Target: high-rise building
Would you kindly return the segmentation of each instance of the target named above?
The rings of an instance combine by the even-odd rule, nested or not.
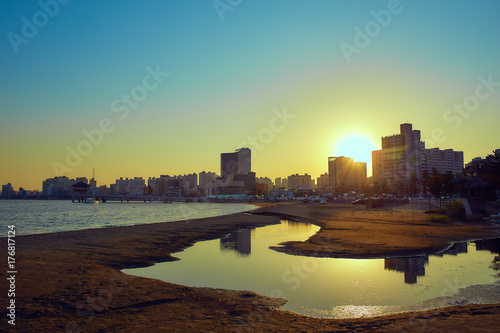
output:
[[[342,156],[338,157],[328,157],[328,175],[329,187],[332,192],[346,192],[359,189],[364,184],[366,184],[367,176],[367,164],[363,162],[354,162],[352,158]]]
[[[237,172],[239,174],[249,174],[251,171],[251,150],[248,148],[241,148],[236,150],[237,156],[237,167],[238,165]]]
[[[220,179],[217,179],[217,192],[220,194],[250,193],[255,190],[255,173],[251,171],[251,150],[248,148],[241,148],[232,153],[221,153],[221,175]]]
[[[148,185],[152,190],[152,194],[155,195],[162,195],[166,194],[168,190],[168,186],[167,184],[168,180],[175,178],[168,175],[160,175],[160,177],[159,178],[151,177],[148,179]],[[110,187],[112,187],[110,191],[114,193],[113,187],[113,183]]]
[[[120,179],[116,179],[115,184],[111,184],[110,186],[112,194],[121,194],[136,195],[140,195],[144,192],[144,188],[146,185],[145,181],[142,177],[126,178],[120,177]],[[150,177],[147,184],[153,188],[153,181]],[[158,192],[154,194],[159,194]]]
[[[2,193],[1,197],[4,199],[10,199],[14,197],[15,196],[15,192],[11,184],[12,183],[9,183],[5,185],[2,185]]]
[[[226,178],[230,175],[233,175],[238,173],[238,154],[236,153],[221,153],[221,172],[220,174],[222,178]]]
[[[256,179],[256,183],[265,184],[266,184],[266,191],[273,190],[274,186],[274,184],[270,178],[266,177],[259,177],[257,178]]]
[[[456,174],[462,172],[464,168],[463,151],[455,151],[451,149],[441,150],[438,148],[434,148],[430,149],[425,149],[426,154],[427,168],[429,174],[434,168],[440,173],[445,173],[450,171]]]
[[[72,192],[71,185],[80,181],[81,181],[87,184],[87,179],[84,177],[77,178],[77,180],[71,179],[65,176],[61,176],[59,177],[49,178],[43,181],[42,187],[43,195],[47,197],[66,197],[70,196]]]
[[[283,188],[282,185],[282,181],[281,177],[277,177],[279,178],[275,178],[275,182],[273,183],[275,183],[274,188],[276,190],[280,190],[278,189]]]
[[[203,171],[199,173],[199,189],[201,190],[202,194],[212,194],[212,192],[215,188],[216,174],[213,172],[207,172]]]
[[[243,174],[249,174],[251,171],[251,150],[248,148],[239,148],[233,153],[221,153],[221,177],[226,179],[228,175]]]
[[[329,177],[328,173],[325,173],[321,175],[317,179],[317,189],[322,192],[324,192],[328,191],[329,185]]]
[[[401,179],[409,180],[413,177],[421,178],[423,171],[431,172],[434,168],[441,173],[451,171],[455,173],[460,173],[463,169],[463,152],[450,149],[442,150],[438,148],[426,149],[425,142],[421,141],[421,135],[419,130],[412,130],[412,124],[400,124],[400,134],[384,137],[382,137],[382,149],[377,151],[372,151],[372,168],[373,180],[376,181],[383,177],[390,181]]]
[[[287,189],[289,189],[288,184],[288,178],[283,178],[281,181],[281,188],[289,190]]]
[[[374,150],[376,151],[372,151],[372,176],[373,180],[375,180],[380,179],[383,175],[383,167],[382,150]]]
[[[394,179],[400,178],[409,179],[413,176],[419,177],[421,173],[422,162],[425,157],[425,145],[421,140],[421,135],[419,130],[412,130],[412,124],[405,123],[400,125],[400,134],[384,137],[382,139],[381,161],[382,165],[375,166],[373,170],[377,169],[378,174],[374,174],[374,179],[383,176],[387,178]],[[380,169],[382,173],[380,176]]]
[[[288,178],[288,189],[291,190],[295,190],[299,188],[308,188],[312,189],[313,185],[312,178],[311,180],[311,175],[308,175],[307,173],[303,175],[296,174],[294,175],[290,175]]]
[[[198,175],[195,173],[191,174],[185,175],[180,176],[182,175],[177,176],[178,179],[183,181],[183,188],[186,189],[192,190],[196,190],[198,185]]]

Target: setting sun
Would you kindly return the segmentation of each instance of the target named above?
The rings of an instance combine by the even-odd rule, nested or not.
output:
[[[333,156],[342,156],[351,157],[356,162],[363,162],[367,163],[368,168],[367,169],[368,173],[371,174],[371,155],[373,150],[375,150],[375,146],[373,142],[369,139],[362,135],[356,134],[346,136],[335,144],[333,151],[334,152]]]

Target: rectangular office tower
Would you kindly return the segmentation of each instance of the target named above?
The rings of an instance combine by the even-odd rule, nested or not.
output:
[[[238,173],[238,154],[236,153],[221,153],[221,172],[220,174],[222,178],[226,178],[230,175],[233,175]]]
[[[241,148],[236,150],[237,158],[237,173],[240,174],[249,174],[251,171],[251,150],[248,148]]]
[[[230,175],[243,174],[245,175],[251,173],[251,150],[248,148],[241,148],[232,153],[221,153],[221,177],[226,178]]]
[[[217,181],[217,194],[248,194],[255,190],[255,173],[251,171],[251,150],[248,148],[241,148],[232,153],[221,153],[221,176]]]

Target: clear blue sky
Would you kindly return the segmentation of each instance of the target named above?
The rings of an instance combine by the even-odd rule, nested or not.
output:
[[[349,63],[341,49],[342,43],[356,47],[356,26],[364,31],[375,19],[372,13],[391,8],[393,1],[284,1],[242,0],[234,7],[226,0],[217,2],[231,9],[218,14],[213,1],[73,1],[55,8],[49,5],[50,15],[35,1],[4,1],[0,3],[0,89],[0,184],[11,182],[15,187],[40,188],[43,179],[58,175],[53,166],[67,166],[63,174],[69,177],[90,176],[94,166],[98,171],[100,183],[112,183],[116,177],[152,176],[219,170],[219,153],[232,151],[245,143],[255,152],[253,167],[258,176],[285,177],[293,173],[308,173],[316,177],[327,170],[327,157],[339,153],[335,149],[345,136],[361,135],[376,148],[380,145],[380,137],[397,133],[401,122],[409,122],[422,131],[422,139],[431,144],[433,130],[441,130],[445,137],[430,145],[464,151],[466,160],[489,153],[500,145],[500,85],[465,116],[447,110],[476,92],[480,76],[500,83],[500,1],[401,1],[392,17],[373,32],[369,43],[351,55]],[[142,85],[148,69],[168,73],[122,120],[111,106],[116,99],[124,107],[121,96]],[[101,119],[110,119],[113,127],[74,167],[67,164],[67,147],[76,151],[79,143],[87,139],[81,131],[98,128]],[[285,108],[293,117],[269,135],[270,121]],[[25,26],[39,24],[35,33]],[[247,138],[258,137],[253,147]],[[48,5],[58,2],[41,0]]]

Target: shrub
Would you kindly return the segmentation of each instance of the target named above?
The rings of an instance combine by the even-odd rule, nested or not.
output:
[[[440,209],[435,209],[427,210],[423,213],[427,214],[446,214],[446,210],[443,208],[438,208]]]
[[[427,217],[427,220],[431,222],[439,222],[443,223],[445,222],[449,222],[449,217],[444,215],[431,215]]]
[[[464,205],[460,199],[457,199],[445,205],[446,214],[452,217],[456,218],[465,219],[466,215],[466,213]]]

